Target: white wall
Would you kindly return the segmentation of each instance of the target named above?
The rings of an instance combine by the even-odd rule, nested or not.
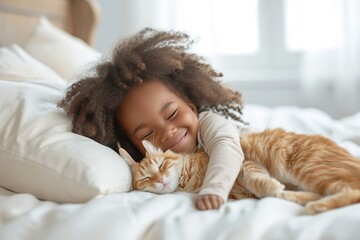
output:
[[[95,46],[101,53],[105,54],[109,54],[112,48],[118,39],[124,34],[123,23],[124,19],[124,15],[127,11],[123,10],[126,8],[124,1],[115,1],[99,0],[98,3],[101,9],[101,15],[100,22],[97,29],[95,39]]]

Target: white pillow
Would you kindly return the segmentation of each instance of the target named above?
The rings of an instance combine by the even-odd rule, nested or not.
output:
[[[15,44],[8,46],[0,48],[0,79],[4,79],[12,81],[40,80],[59,82],[57,83],[65,82],[52,69],[38,61],[25,52],[20,46]]]
[[[101,54],[88,45],[83,41],[73,36],[51,24],[46,18],[41,18],[38,25],[35,29],[27,43],[25,45],[25,50],[30,53],[33,57],[52,68],[56,72],[64,79],[68,80],[83,67],[89,63],[94,61],[100,58]]]
[[[131,174],[127,165],[116,152],[90,139],[71,132],[71,121],[62,109],[58,108],[56,104],[65,92],[64,86],[38,81],[20,82],[0,81],[0,186],[16,192],[24,192],[33,194],[40,199],[61,202],[84,202],[96,196],[114,193],[125,192],[131,189]]]

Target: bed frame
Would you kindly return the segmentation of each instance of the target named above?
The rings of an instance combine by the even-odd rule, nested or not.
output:
[[[15,43],[23,45],[31,35],[31,31],[37,23],[39,17],[44,16],[55,25],[73,35],[83,40],[90,45],[93,45],[94,41],[94,35],[96,27],[100,18],[100,8],[95,0],[0,0],[0,46],[4,46]]]

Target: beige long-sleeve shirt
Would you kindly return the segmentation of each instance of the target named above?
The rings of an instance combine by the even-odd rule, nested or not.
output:
[[[213,194],[220,196],[226,201],[233,185],[239,173],[241,165],[244,160],[244,155],[240,145],[240,135],[243,130],[247,128],[246,125],[236,124],[217,114],[209,111],[199,113],[199,126],[198,139],[205,151],[209,156],[209,162],[203,185],[199,193],[200,195]]]

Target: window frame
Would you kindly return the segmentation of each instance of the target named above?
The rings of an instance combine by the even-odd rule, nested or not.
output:
[[[259,0],[259,50],[257,53],[249,55],[221,55],[217,56],[219,62],[221,62],[221,68],[224,73],[224,81],[269,81],[273,80],[278,81],[293,81],[299,79],[299,69],[301,57],[301,52],[293,52],[286,49],[285,26],[285,13],[284,15],[285,0]]]

